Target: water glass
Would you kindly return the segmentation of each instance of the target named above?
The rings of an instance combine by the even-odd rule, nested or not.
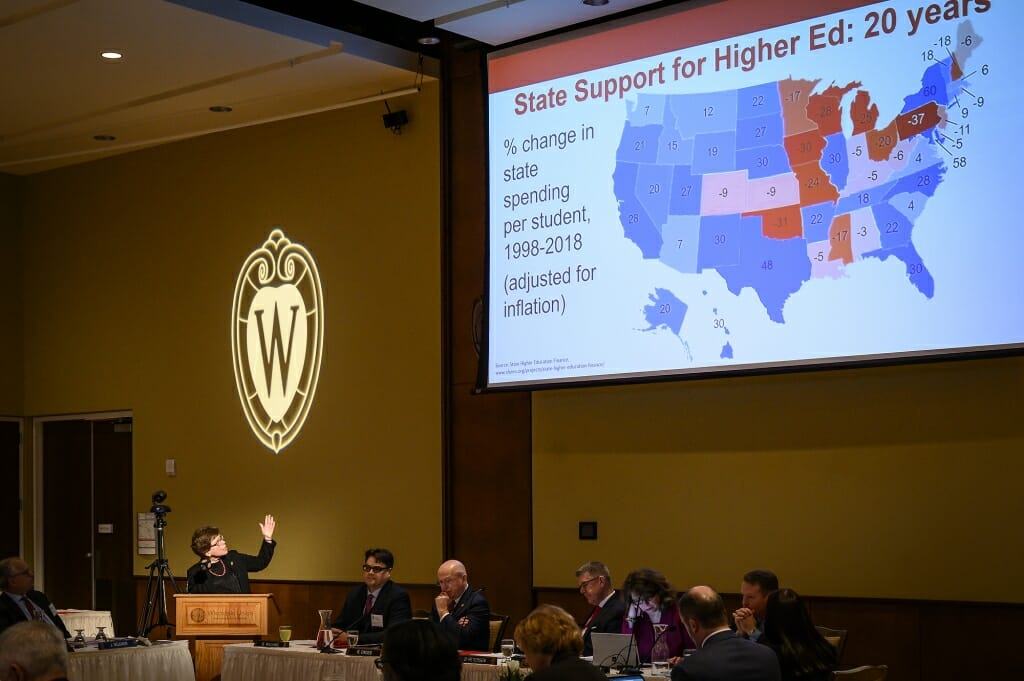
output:
[[[291,625],[279,625],[279,638],[281,642],[286,642],[290,641],[292,630]]]
[[[358,645],[358,643],[360,632],[353,629],[346,632],[348,647],[354,647]]]
[[[107,641],[108,638],[105,632],[105,626],[97,626],[97,632],[95,636],[95,641]]]
[[[501,647],[500,649],[502,654],[506,660],[510,659],[514,653],[515,643],[513,639],[503,639],[501,642]]]

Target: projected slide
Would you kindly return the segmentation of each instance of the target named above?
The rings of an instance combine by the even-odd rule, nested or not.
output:
[[[764,3],[741,0],[709,4],[606,32],[494,56],[489,62],[490,172],[488,385],[501,386],[726,371],[1019,347],[1024,340],[1024,225],[1020,213],[1023,92],[1018,66],[1024,2],[985,0],[796,3],[831,12],[818,17],[799,9],[767,10]]]

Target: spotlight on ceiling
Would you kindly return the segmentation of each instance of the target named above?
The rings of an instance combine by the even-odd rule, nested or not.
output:
[[[582,0],[582,4],[590,6],[603,6],[608,4],[610,0]]]

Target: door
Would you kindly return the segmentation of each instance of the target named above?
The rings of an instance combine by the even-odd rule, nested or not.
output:
[[[43,484],[42,504],[43,534],[43,583],[47,594],[57,608],[93,609],[92,526],[92,460],[91,423],[84,420],[44,422],[42,432],[43,455],[42,460]]]
[[[44,585],[46,592],[57,607],[111,610],[116,634],[134,633],[136,607],[133,575],[132,449],[131,418],[124,419],[47,421],[43,424],[42,433]]]
[[[0,496],[0,518],[4,519],[0,526],[0,558],[19,555],[21,550],[21,510],[22,498],[20,486],[21,482],[20,447],[20,421],[0,421]]]

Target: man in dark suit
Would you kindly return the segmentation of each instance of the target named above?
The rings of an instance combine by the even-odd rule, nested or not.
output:
[[[763,625],[768,596],[779,588],[778,578],[772,571],[758,569],[750,571],[744,575],[741,585],[742,607],[733,612],[733,617],[737,634],[754,641],[758,641],[763,631]]]
[[[584,564],[576,570],[578,588],[588,602],[593,608],[581,628],[584,645],[582,656],[593,656],[592,632],[609,633],[621,633],[624,613],[624,603],[612,587],[610,572],[602,562],[593,561]]]
[[[780,681],[780,670],[776,654],[769,648],[738,636],[729,627],[728,614],[720,596],[708,586],[698,586],[690,589],[678,601],[680,616],[685,627],[699,648],[695,653],[682,659],[671,671],[671,681]]]
[[[394,564],[393,554],[386,548],[372,548],[365,551],[362,568],[364,584],[350,590],[340,613],[331,625],[336,637],[347,641],[347,631],[355,630],[359,632],[358,644],[377,644],[382,642],[385,631],[389,626],[412,619],[410,598],[406,590],[392,581],[391,576]]]
[[[34,620],[44,621],[54,626],[64,638],[70,638],[68,631],[53,605],[43,592],[34,590],[34,575],[28,564],[19,557],[12,557],[0,561],[0,587],[4,592],[0,597],[0,631],[18,622]]]
[[[438,582],[441,592],[435,599],[431,617],[455,642],[459,650],[490,651],[490,607],[480,590],[471,589],[468,582],[468,576],[465,566],[457,560],[450,560],[443,563],[438,570]]]

